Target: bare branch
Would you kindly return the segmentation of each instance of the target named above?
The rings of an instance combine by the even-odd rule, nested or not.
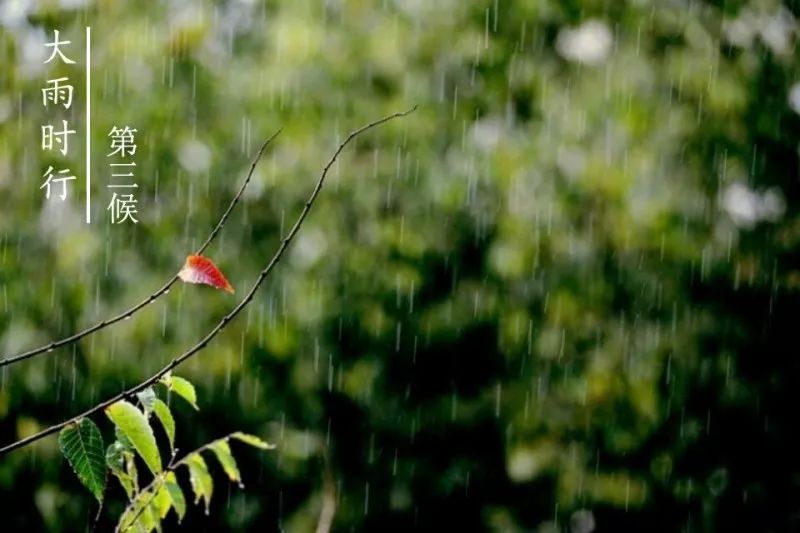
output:
[[[336,488],[331,470],[330,460],[327,449],[323,453],[323,487],[322,500],[320,514],[316,529],[316,533],[329,533],[332,526],[336,510],[337,504]]]
[[[134,394],[157,382],[160,378],[206,347],[213,338],[250,303],[259,288],[281,258],[284,252],[298,231],[314,203],[323,184],[329,170],[347,144],[361,133],[393,119],[405,116],[416,110],[417,105],[409,110],[392,114],[375,121],[351,132],[339,146],[324,168],[310,196],[304,205],[298,218],[266,266],[259,274],[255,282],[244,298],[227,314],[221,320],[211,331],[193,346],[173,359],[159,371],[140,383],[100,403],[78,415],[47,428],[37,433],[0,448],[0,455],[2,455],[48,436],[81,419],[90,416],[123,399],[132,398]]]
[[[176,274],[166,282],[155,292],[137,304],[111,318],[103,320],[94,325],[67,337],[19,354],[0,359],[0,368],[56,349],[78,341],[83,338],[131,316],[166,293],[179,278]],[[280,128],[262,144],[253,161],[246,178],[217,224],[201,247],[194,254],[199,255],[210,245],[227,221],[230,214],[240,199],[245,189],[249,183],[256,167],[263,153],[269,144],[281,133]]]

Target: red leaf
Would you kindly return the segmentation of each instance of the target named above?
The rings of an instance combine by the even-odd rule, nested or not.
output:
[[[199,255],[189,255],[186,260],[185,264],[177,275],[184,281],[190,283],[196,283],[209,285],[218,289],[224,290],[230,293],[234,293],[234,289],[227,280],[222,273],[210,259]]]

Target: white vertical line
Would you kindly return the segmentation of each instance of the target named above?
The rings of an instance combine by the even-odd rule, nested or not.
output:
[[[91,29],[88,25],[85,29],[86,33],[86,86],[85,90],[86,112],[85,137],[86,191],[86,222],[88,225],[91,221],[91,159],[90,155],[91,149],[91,107],[90,103],[91,99],[91,55],[90,51],[91,37]]]

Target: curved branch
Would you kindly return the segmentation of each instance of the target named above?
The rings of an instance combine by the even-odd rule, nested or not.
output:
[[[166,293],[179,278],[176,274],[166,282],[155,292],[148,297],[132,307],[108,319],[103,320],[87,328],[67,337],[19,354],[0,359],[0,368],[35,356],[78,341],[83,338],[131,316]],[[253,161],[246,178],[217,224],[201,247],[194,253],[199,256],[211,243],[225,224],[230,214],[240,199],[252,176],[257,164],[268,145],[281,133],[280,128],[262,144]]]
[[[284,252],[293,239],[309,212],[321,189],[329,170],[347,144],[360,134],[374,127],[396,118],[405,116],[416,110],[417,105],[409,110],[392,114],[370,123],[350,133],[337,149],[324,168],[310,196],[304,205],[298,218],[266,266],[259,274],[255,282],[244,298],[228,313],[224,316],[210,332],[193,346],[173,359],[159,371],[140,383],[100,403],[78,415],[62,422],[51,426],[37,433],[0,448],[0,455],[2,455],[48,436],[85,417],[90,416],[123,399],[132,398],[134,394],[154,384],[163,376],[206,347],[213,338],[250,303],[259,288],[281,258]]]

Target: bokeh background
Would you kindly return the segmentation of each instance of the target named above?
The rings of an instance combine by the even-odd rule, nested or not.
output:
[[[197,383],[201,412],[175,402],[179,447],[186,450],[240,428],[276,443],[275,452],[239,451],[245,488],[231,487],[212,464],[217,488],[210,515],[193,506],[182,524],[190,531],[311,531],[316,526],[325,492],[325,454],[336,490],[335,531],[795,531],[800,529],[800,443],[799,434],[800,208],[800,61],[796,47],[800,3],[793,0],[447,0],[57,1],[0,1],[0,352],[8,356],[66,335],[140,301],[172,275],[208,234],[243,179],[258,144],[280,126],[284,132],[263,159],[239,207],[209,252],[237,289],[237,296],[182,284],[139,314],[77,344],[1,370],[0,433],[4,444],[66,418],[145,378],[208,331],[250,285],[294,220],[326,161],[349,130],[384,115],[419,105],[417,112],[367,133],[345,151],[290,251],[249,308],[206,349],[177,371]],[[49,438],[0,459],[0,514],[6,531],[85,531],[97,509]],[[113,125],[137,127],[138,225],[109,222],[108,132]],[[83,222],[83,27],[92,26],[93,224]],[[79,131],[66,158],[40,150],[40,126],[63,117]],[[69,166],[79,176],[67,202],[45,201],[40,187],[47,164]],[[40,90],[46,79],[64,75],[75,79],[76,101],[70,113],[42,107]],[[75,66],[42,65],[53,28],[72,41]],[[112,526],[125,501],[120,487],[112,480],[98,530]],[[110,441],[111,424],[101,416],[95,420]]]

